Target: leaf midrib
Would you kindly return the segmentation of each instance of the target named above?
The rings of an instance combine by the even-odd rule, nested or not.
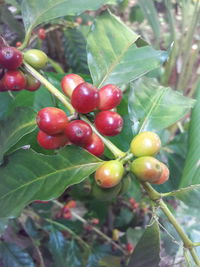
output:
[[[137,38],[132,40],[131,42],[127,44],[127,46],[123,49],[125,50],[122,50],[121,54],[115,58],[115,59],[108,69],[108,70],[104,77],[97,87],[100,88],[113,70],[124,55],[130,47],[130,46],[134,44],[135,42],[139,37],[138,35]]]
[[[34,184],[34,183],[39,181],[40,180],[44,179],[49,176],[52,175],[57,174],[55,173],[60,173],[64,172],[68,170],[71,170],[75,168],[79,168],[84,167],[96,165],[100,164],[102,162],[94,162],[96,163],[91,163],[79,165],[76,165],[62,169],[58,171],[57,170],[53,172],[47,174],[39,177],[38,178],[28,182],[29,183],[26,183],[17,188],[10,191],[4,195],[0,197],[0,201],[1,200],[10,195],[13,193],[14,193],[25,187],[27,187],[32,184]]]

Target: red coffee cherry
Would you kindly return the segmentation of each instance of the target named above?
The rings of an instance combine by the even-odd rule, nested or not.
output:
[[[96,133],[93,133],[91,138],[88,144],[87,144],[83,147],[89,152],[94,155],[98,157],[102,156],[104,152],[104,144],[100,137],[95,134]]]
[[[0,65],[9,70],[17,70],[21,65],[23,61],[23,57],[22,54],[17,48],[13,47],[2,47],[0,50]]]
[[[21,42],[17,42],[16,45],[16,47],[19,47],[23,44]]]
[[[71,73],[73,74],[69,74],[65,76],[64,76],[61,82],[61,86],[63,91],[67,96],[71,98],[71,96],[73,92],[73,91],[79,84],[84,83],[84,81],[82,77],[76,74],[75,74]]]
[[[108,110],[113,108],[120,104],[120,102],[122,98],[122,91],[116,86],[112,84],[109,84],[103,87],[99,90],[99,100],[98,109],[103,110]]]
[[[80,84],[74,89],[74,90],[72,94],[71,100],[72,106],[80,113],[84,113],[82,114],[88,113],[92,111],[97,107],[99,100],[99,94],[97,88],[95,87],[91,84],[85,82]]]
[[[65,132],[65,133],[70,142],[76,145],[84,145],[88,143],[89,142],[92,135],[92,130],[89,124],[81,120],[75,120],[70,122],[66,125]]]
[[[44,28],[40,28],[38,31],[38,38],[42,40],[44,40],[46,37],[46,30]]]
[[[36,119],[37,124],[40,129],[49,135],[55,135],[64,132],[65,129],[68,123],[68,118],[66,114],[63,110],[53,107],[48,107],[41,109],[38,113]]]
[[[167,166],[161,162],[161,164],[160,162],[162,168],[162,172],[160,177],[158,181],[153,183],[156,184],[162,184],[166,182],[169,178],[169,170]]]
[[[68,140],[65,134],[63,133],[57,135],[51,136],[40,130],[38,133],[37,138],[37,140],[40,146],[48,150],[52,150],[60,148],[68,144]]]
[[[131,243],[127,243],[126,246],[126,250],[128,253],[132,253],[134,249],[134,247]]]
[[[25,89],[26,85],[26,79],[24,74],[20,71],[7,71],[4,76],[3,78],[3,82],[5,86],[8,90],[15,91],[19,91],[23,89]]]
[[[120,133],[123,127],[123,120],[121,116],[117,113],[112,111],[103,111],[99,113],[98,113],[95,119],[95,125],[99,132],[102,134],[106,136],[114,136]]]
[[[124,169],[123,165],[120,161],[116,160],[111,160],[106,162],[97,169],[95,173],[95,180],[98,186],[102,187],[103,188],[110,188],[115,186],[120,183],[124,173]]]
[[[29,91],[34,91],[38,90],[41,85],[41,84],[36,78],[31,75],[32,74],[27,73],[26,75],[25,73],[26,80],[27,82],[26,87],[25,89]]]

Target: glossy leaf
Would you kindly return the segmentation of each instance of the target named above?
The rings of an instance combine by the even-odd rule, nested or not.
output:
[[[78,267],[83,267],[80,256],[80,251],[75,241],[74,240],[68,241],[66,241],[66,240],[62,233],[53,227],[52,226],[51,231],[49,243],[49,248],[53,257],[55,265],[56,266],[64,267],[65,266]]]
[[[92,173],[102,164],[101,160],[93,156],[81,148],[72,146],[68,146],[61,150],[57,155],[51,156],[42,155],[30,150],[18,150],[8,157],[6,164],[0,168],[0,175],[1,179],[0,188],[0,213],[2,217],[18,215],[22,208],[29,203],[35,200],[49,200],[57,197],[69,186],[80,182]]]
[[[188,148],[188,152],[187,154],[184,168],[183,173],[179,187],[179,188],[194,184],[200,184],[200,115],[199,117],[200,111],[200,81],[199,83],[196,90],[197,94],[196,99],[197,99],[196,104],[192,112],[191,120],[189,130]],[[193,195],[192,197],[195,202],[195,196]],[[200,200],[199,196],[198,199]]]
[[[0,161],[2,161],[3,157],[4,154],[22,138],[22,137],[31,132],[35,129],[36,125],[35,118],[35,113],[32,109],[28,108],[17,108],[13,111],[12,115],[0,122]]]
[[[68,29],[64,32],[65,42],[64,40],[65,48],[65,56],[69,67],[76,73],[89,73],[88,67],[87,64],[86,45],[86,41],[83,35],[79,30],[75,29]]]
[[[3,264],[3,266],[10,267],[23,267],[21,266],[28,267],[34,267],[35,265],[33,262],[32,258],[30,256],[27,252],[23,250],[19,247],[17,245],[4,242],[0,242],[0,259]]]
[[[106,12],[98,18],[92,27],[87,40],[88,61],[90,72],[94,83],[98,88],[108,83],[121,84],[125,84],[140,77],[150,71],[160,66],[162,61],[166,59],[166,52],[154,50],[152,47],[148,46],[137,48],[135,43],[139,36],[132,31],[115,16],[108,12]]]
[[[173,191],[170,193],[173,197],[174,196],[179,199],[186,203],[188,206],[196,208],[199,208],[199,202],[200,188],[200,184],[196,184],[198,185],[193,185]]]
[[[29,0],[23,0],[21,7],[24,24],[26,31],[29,30],[29,31],[33,28],[40,24],[63,16],[80,14],[81,13],[87,10],[95,10],[99,8],[101,5],[107,4],[108,0],[98,0],[92,1],[94,0],[33,0],[35,1]]]
[[[156,221],[154,223],[147,227],[147,228],[139,241],[136,246],[129,262],[128,267],[133,267],[131,266],[138,267],[155,266],[159,266],[160,258],[160,233],[158,225]]]
[[[132,87],[129,99],[129,114],[130,118],[133,122],[133,132],[135,133],[145,131],[156,131],[161,130],[173,124],[184,116],[190,109],[194,104],[194,100],[188,98],[184,96],[179,92],[174,91],[170,88],[161,86],[154,80],[149,78],[142,78],[132,84]]]

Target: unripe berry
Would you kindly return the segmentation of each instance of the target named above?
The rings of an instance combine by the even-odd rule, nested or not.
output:
[[[74,90],[72,94],[71,100],[72,106],[80,113],[84,113],[82,114],[88,113],[92,111],[97,107],[99,100],[99,94],[97,88],[95,87],[91,84],[85,82],[80,84],[74,89]]]
[[[118,105],[119,105],[122,98],[122,91],[116,86],[112,84],[107,84],[109,85],[106,85],[99,90],[99,100],[98,109],[103,110],[107,110],[112,109]]]
[[[161,162],[162,172],[160,177],[158,181],[156,182],[153,183],[155,184],[162,184],[166,182],[169,178],[169,170],[167,166]]]
[[[94,133],[93,132],[91,139],[90,137],[90,141],[87,144],[83,146],[87,151],[96,156],[99,157],[103,155],[105,146],[104,145],[104,144],[100,137],[98,136]]]
[[[70,122],[66,125],[65,132],[66,136],[67,136],[70,142],[76,145],[83,145],[87,144],[92,136],[92,130],[89,124],[84,121],[80,120],[75,120]]]
[[[41,130],[49,135],[55,135],[64,132],[65,129],[68,123],[68,118],[66,114],[63,110],[53,107],[48,107],[41,109],[38,113],[36,119],[37,124],[40,129]]]
[[[0,65],[9,70],[17,70],[21,65],[23,61],[23,57],[22,54],[17,48],[13,47],[2,47],[0,50]]]
[[[38,90],[41,85],[40,81],[39,81],[34,77],[32,75],[28,73],[26,75],[25,73],[26,80],[27,82],[26,87],[25,89],[29,91],[34,91]]]
[[[42,40],[44,40],[46,37],[46,30],[44,28],[40,28],[38,31],[38,38]]]
[[[124,173],[124,169],[123,165],[120,161],[116,160],[112,160],[106,162],[97,169],[95,173],[95,180],[98,185],[103,188],[110,188],[115,186],[120,183]]]
[[[76,23],[80,24],[78,25],[82,24],[83,21],[81,17],[77,17],[75,21],[76,21]]]
[[[48,135],[44,132],[43,131],[39,131],[37,136],[37,140],[40,146],[48,150],[52,150],[60,148],[64,146],[69,142],[65,134],[60,134],[52,136]]]
[[[71,98],[72,94],[74,90],[79,84],[84,83],[84,81],[82,77],[76,74],[72,74],[74,73],[70,74],[67,74],[69,75],[64,76],[61,82],[61,86],[63,91],[67,96]]]
[[[152,156],[156,155],[159,151],[161,147],[161,142],[159,137],[156,133],[147,131],[145,132],[143,132],[135,136],[132,141],[130,146],[131,152],[135,155],[133,156],[139,157],[148,156]]]
[[[95,125],[99,132],[104,135],[107,136],[114,136],[120,133],[123,127],[123,120],[121,116],[117,113],[112,111],[103,111],[99,113],[98,113],[95,118]]]
[[[3,78],[3,82],[5,86],[8,90],[15,91],[19,91],[23,89],[25,89],[26,85],[26,79],[24,74],[20,71],[7,71],[4,76]]]
[[[29,64],[34,68],[36,69],[40,69],[45,67],[48,61],[48,57],[47,56],[43,51],[35,49],[29,49],[31,50],[27,50],[24,54],[24,57],[25,61]]]
[[[147,181],[151,183],[154,183],[158,181],[161,175],[162,171],[162,169],[161,162],[156,159],[152,157],[140,157],[133,161],[131,165],[131,170],[139,180],[143,181]]]

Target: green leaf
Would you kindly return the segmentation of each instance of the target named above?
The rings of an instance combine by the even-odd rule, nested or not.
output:
[[[90,0],[33,0],[35,1],[29,0],[23,0],[21,7],[23,20],[26,31],[30,31],[35,27],[40,24],[63,16],[80,14],[81,13],[87,10],[95,10],[99,8],[101,5],[107,4],[108,0],[94,0],[96,1]]]
[[[36,125],[35,118],[35,113],[32,109],[28,108],[16,108],[11,115],[2,121],[0,121],[0,161],[2,161],[3,157],[4,154],[22,138],[22,137],[31,132],[35,129]]]
[[[55,266],[66,267],[64,266],[77,267],[81,267],[83,266],[81,261],[80,252],[79,248],[74,240],[68,241],[64,238],[63,234],[52,226],[51,231],[50,238],[48,246],[53,256]]]
[[[189,128],[188,150],[187,154],[184,168],[183,173],[179,187],[179,188],[189,186],[187,185],[196,184],[200,184],[200,115],[199,117],[200,111],[200,83],[199,81],[197,88],[196,93],[197,91],[196,100],[197,98],[196,104],[192,112],[190,125]],[[196,200],[194,197],[196,197],[192,194],[191,198],[192,197],[194,201],[198,202],[197,200],[198,198],[200,200],[199,196]]]
[[[154,221],[154,223],[147,227],[147,228],[136,246],[129,262],[128,267],[133,267],[131,266],[138,267],[155,266],[159,266],[160,258],[160,233],[158,225],[156,221]]]
[[[149,1],[143,0],[139,0],[138,3],[140,5],[141,9],[142,10],[145,17],[148,21],[148,22],[151,26],[157,39],[159,39],[160,35],[160,28],[159,17],[157,11],[155,7],[154,2],[153,0],[147,0]]]
[[[51,234],[50,232],[48,247],[53,257],[53,261],[56,267],[57,266],[63,267],[65,266],[67,246],[67,243],[62,233],[59,231],[53,226],[51,228]]]
[[[28,267],[34,267],[35,265],[32,259],[28,253],[24,251],[19,247],[17,245],[4,242],[0,242],[0,260],[2,261],[3,265],[3,266],[10,267],[23,267],[21,266]]]
[[[57,155],[51,156],[39,154],[31,150],[18,150],[8,157],[6,164],[0,168],[0,175],[1,179],[0,188],[0,213],[2,217],[17,216],[22,208],[29,203],[35,200],[49,200],[58,197],[68,186],[79,183],[97,169],[102,163],[102,161],[81,148],[73,146],[68,146],[61,150]]]
[[[65,56],[68,64],[71,69],[72,67],[72,71],[82,73],[89,73],[88,67],[87,64],[86,45],[86,41],[83,35],[79,30],[75,29],[67,29],[64,33],[65,40],[64,45],[65,43]]]
[[[132,88],[129,99],[129,114],[130,118],[133,122],[133,132],[136,133],[144,131],[156,131],[161,130],[173,124],[184,116],[194,104],[194,100],[188,98],[184,96],[180,93],[175,91],[168,87],[164,87],[158,84],[155,80],[148,78],[142,78],[132,84]]]
[[[179,199],[186,203],[189,207],[199,208],[199,202],[200,188],[200,184],[196,184],[198,185],[193,185],[170,192],[170,196],[174,196]]]
[[[10,96],[8,92],[1,92],[0,103],[0,119],[4,119],[3,118],[7,113],[9,109],[9,108],[13,102],[13,98]]]
[[[138,48],[135,43],[139,36],[132,31],[115,16],[108,12],[106,12],[100,16],[92,27],[87,40],[88,62],[91,75],[95,86],[100,87],[108,83],[121,84],[125,84],[130,81],[134,80],[161,65],[162,61],[166,58],[166,52],[153,50],[150,46],[146,46]]]

